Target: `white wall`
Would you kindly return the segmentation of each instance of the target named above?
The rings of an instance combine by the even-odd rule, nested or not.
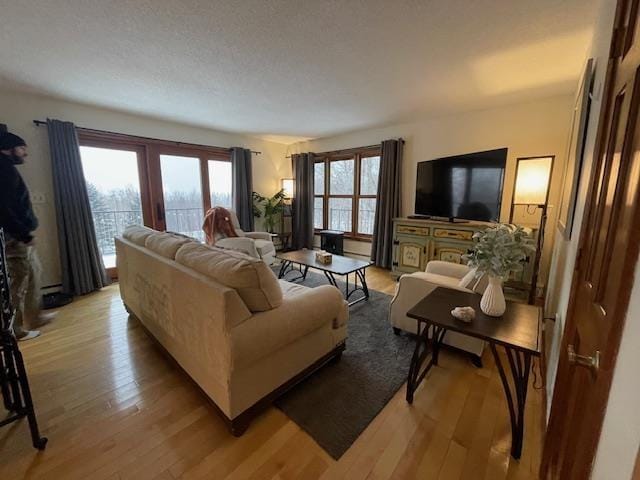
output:
[[[40,227],[36,233],[37,248],[43,264],[43,285],[60,284],[60,271],[52,176],[46,127],[36,127],[31,120],[38,119],[43,120],[49,117],[73,122],[78,126],[161,139],[224,147],[239,146],[262,152],[262,155],[253,155],[254,190],[264,194],[274,194],[279,188],[280,179],[290,175],[290,161],[285,159],[285,145],[248,136],[222,132],[170,122],[28,94],[9,91],[0,91],[0,123],[8,124],[9,130],[23,137],[29,145],[29,157],[27,163],[19,168],[32,193],[43,193],[46,200],[45,204],[33,205],[40,222]]]
[[[354,132],[338,136],[302,142],[290,146],[289,151],[294,153],[306,151],[319,152],[377,144],[386,139],[401,137],[405,139],[402,191],[403,215],[414,214],[416,167],[418,162],[435,158],[505,147],[509,149],[504,185],[501,219],[507,222],[514,183],[516,159],[522,157],[545,155],[556,155],[550,195],[549,218],[542,265],[540,282],[544,284],[550,260],[561,188],[561,180],[566,157],[565,153],[573,103],[573,95],[551,98],[499,108],[426,119],[422,121]],[[359,242],[345,242],[347,250],[370,253],[370,244]],[[516,222],[525,223],[537,222],[537,216],[532,219],[517,217]]]

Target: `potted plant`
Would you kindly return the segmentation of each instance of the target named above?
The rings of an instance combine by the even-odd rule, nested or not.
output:
[[[473,236],[475,243],[471,252],[465,257],[469,266],[476,269],[477,274],[488,274],[488,285],[481,299],[480,307],[483,313],[490,316],[503,316],[506,306],[502,285],[512,271],[522,271],[524,261],[529,253],[535,250],[532,239],[522,227],[506,224],[496,224],[481,232],[476,232]]]
[[[253,204],[253,215],[257,218],[264,217],[264,221],[265,227],[269,233],[274,233],[275,227],[278,221],[280,215],[283,211],[284,207],[283,201],[285,197],[284,189],[282,189],[271,197],[264,197],[256,192],[252,192]]]

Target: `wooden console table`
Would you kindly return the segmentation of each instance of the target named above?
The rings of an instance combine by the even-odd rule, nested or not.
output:
[[[532,356],[540,356],[541,346],[542,312],[540,307],[507,301],[506,313],[501,317],[491,317],[483,314],[479,306],[481,295],[439,287],[426,296],[406,314],[417,321],[417,331],[416,344],[408,376],[406,400],[412,404],[415,391],[433,365],[437,365],[440,345],[449,330],[481,339],[489,343],[504,389],[510,416],[512,439],[511,453],[514,458],[519,459],[522,451],[524,420],[524,414]],[[451,310],[458,306],[472,306],[476,311],[476,318],[469,323],[462,322],[451,315]],[[496,346],[502,346],[506,354],[513,385],[511,386]],[[430,357],[424,366],[426,358]]]

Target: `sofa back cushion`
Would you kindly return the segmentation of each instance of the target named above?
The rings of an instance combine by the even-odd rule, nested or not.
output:
[[[189,243],[180,247],[175,257],[176,262],[193,269],[211,278],[224,285],[235,289],[251,312],[267,311],[282,305],[283,295],[278,281],[272,270],[263,261],[239,252],[214,247],[197,243]]]
[[[174,259],[179,248],[188,243],[194,243],[191,239],[165,232],[156,232],[147,237],[145,243],[145,247],[154,252],[164,257],[172,260]]]
[[[139,246],[144,247],[146,240],[149,236],[158,232],[150,228],[144,226],[138,225],[129,225],[124,231],[122,235],[125,239]]]

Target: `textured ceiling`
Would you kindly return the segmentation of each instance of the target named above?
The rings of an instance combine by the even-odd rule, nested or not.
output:
[[[394,122],[408,121],[427,114],[437,114],[482,108],[572,92],[579,76],[594,20],[594,0],[225,0],[0,0],[0,85],[37,92],[91,104],[230,131],[265,135],[315,137]]]

